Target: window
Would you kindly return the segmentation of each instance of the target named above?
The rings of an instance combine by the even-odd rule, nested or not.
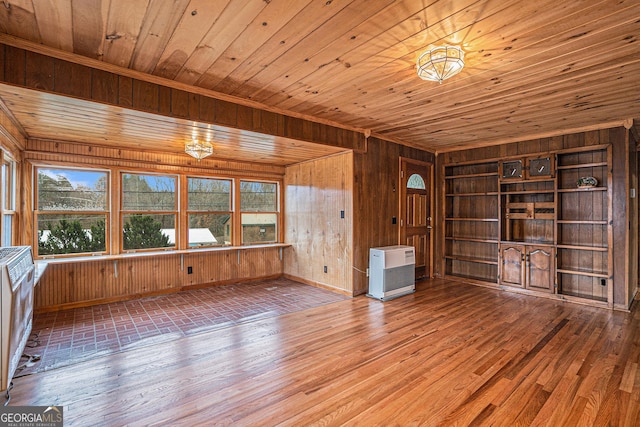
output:
[[[122,173],[122,201],[121,220],[123,225],[122,246],[124,250],[154,249],[161,248],[176,248],[178,234],[176,229],[177,205],[177,176],[148,175],[129,173]]]
[[[34,251],[38,257],[114,254],[130,252],[276,243],[280,241],[280,182],[233,178],[129,171],[120,173],[112,170],[43,165],[36,165],[34,176]],[[10,245],[15,234],[16,197],[15,182],[17,171],[14,161],[1,157],[2,169],[0,239],[3,245]],[[112,174],[120,179],[111,179]]]
[[[16,174],[15,161],[4,154],[2,166],[2,191],[3,197],[1,209],[2,209],[2,227],[0,231],[1,235],[1,246],[10,246],[13,244],[16,210]]]
[[[242,244],[273,243],[278,241],[278,212],[279,210],[278,187],[277,183],[270,182],[248,181],[240,181],[240,200]]]
[[[231,226],[233,218],[231,204],[232,184],[231,180],[207,178],[196,178],[188,177],[188,247],[230,245],[232,241]]]
[[[425,183],[422,177],[418,174],[412,174],[409,178],[407,182],[407,188],[412,189],[425,189]]]
[[[66,169],[36,168],[36,177],[35,223],[37,224],[37,252],[39,256],[50,255],[107,252],[108,206],[109,173],[105,171]]]

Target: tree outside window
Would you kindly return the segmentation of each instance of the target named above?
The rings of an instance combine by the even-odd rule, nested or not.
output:
[[[108,192],[109,173],[105,171],[93,171],[69,169],[37,168],[36,197],[37,250],[39,256],[52,255],[106,252],[107,248]]]
[[[176,222],[177,212],[177,177],[161,175],[148,175],[128,173],[122,173],[122,222],[123,226],[122,245],[124,250],[156,249],[161,248],[175,248],[177,244]]]
[[[34,249],[40,257],[115,253],[110,250],[111,239],[120,235],[119,252],[174,249],[183,249],[184,242],[189,248],[274,243],[279,241],[280,201],[278,182],[227,178],[126,172],[120,173],[119,209],[113,212],[120,233],[110,226],[112,210],[110,204],[112,199],[110,170],[42,166],[35,169],[34,198]],[[16,193],[9,190],[15,185],[15,166],[4,157],[2,169],[3,187],[1,197],[2,209],[1,240],[4,245],[11,245]],[[179,186],[181,176],[186,180],[183,186]],[[180,207],[185,207],[185,212],[179,215]],[[184,193],[179,193],[178,188],[184,188]]]

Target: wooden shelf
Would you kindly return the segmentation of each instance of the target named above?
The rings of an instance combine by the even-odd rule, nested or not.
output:
[[[608,308],[607,301],[608,299],[579,293],[575,292],[562,292],[563,297],[567,300],[576,302],[583,303],[585,299],[592,301],[589,305],[599,303],[595,306],[599,306],[603,308]]]
[[[553,221],[553,213],[548,213],[538,214],[534,217],[530,217],[525,214],[515,214],[511,213],[505,215],[505,218],[511,220],[515,220],[538,221]]]
[[[608,279],[609,275],[605,273],[601,273],[592,271],[582,270],[567,269],[563,268],[557,268],[557,272],[559,273],[577,275],[591,277],[601,278]]]
[[[495,191],[497,192],[486,192],[466,193],[447,193],[446,196],[449,197],[456,197],[460,196],[464,197],[471,196],[497,196],[499,192]]]
[[[498,218],[451,218],[447,217],[449,218],[445,218],[445,221],[468,221],[487,222],[498,222]]]
[[[512,245],[533,246],[542,246],[551,248],[555,246],[553,242],[537,242],[515,241],[508,241],[504,240],[499,242],[503,245]]]
[[[476,238],[458,237],[445,237],[446,240],[455,241],[471,242],[480,243],[488,243],[497,244],[499,240],[495,239],[480,239]]]
[[[531,184],[545,182],[551,182],[555,181],[555,177],[545,177],[543,178],[528,178],[530,179],[522,178],[504,178],[500,180],[500,185],[519,184]]]
[[[585,163],[581,164],[569,165],[557,166],[557,170],[562,170],[577,169],[584,168],[601,167],[605,167],[607,166],[607,162],[595,162],[593,163]]]
[[[558,244],[556,248],[561,249],[580,250],[587,251],[602,252],[606,252],[608,251],[608,247],[585,246],[575,245],[562,244]]]
[[[574,220],[558,219],[557,222],[559,224],[564,224],[585,225],[606,225],[610,222],[607,220]]]
[[[486,173],[465,174],[459,175],[453,175],[445,176],[445,179],[463,179],[468,178],[487,177],[491,177],[493,176],[498,177],[498,172],[488,172]]]
[[[551,194],[555,193],[555,189],[551,189],[549,190],[532,190],[510,191],[501,191],[500,194],[505,195],[509,195],[530,194]]]
[[[558,189],[558,193],[567,193],[586,192],[607,191],[607,187],[590,187],[586,188],[560,188]]]
[[[445,259],[453,260],[457,261],[461,261],[477,263],[491,265],[498,265],[498,261],[496,260],[491,260],[475,258],[470,257],[452,256],[445,256]]]

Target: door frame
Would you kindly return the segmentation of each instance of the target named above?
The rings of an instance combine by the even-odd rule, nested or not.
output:
[[[423,167],[427,169],[426,175],[428,179],[427,188],[429,192],[429,211],[428,213],[431,218],[431,231],[429,234],[429,240],[428,245],[429,249],[428,262],[428,271],[424,270],[428,278],[434,278],[434,244],[436,229],[434,198],[434,163],[400,156],[399,158],[398,187],[398,218],[400,222],[398,224],[398,245],[404,245],[403,240],[405,227],[406,201],[406,183],[409,176],[404,176],[405,164],[409,163]]]

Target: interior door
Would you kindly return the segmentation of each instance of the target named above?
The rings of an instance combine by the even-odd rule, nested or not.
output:
[[[431,212],[431,182],[432,164],[408,159],[401,159],[401,170],[400,185],[401,189],[400,200],[400,244],[414,247],[416,258],[416,278],[430,277],[432,275],[431,260],[432,217]]]

